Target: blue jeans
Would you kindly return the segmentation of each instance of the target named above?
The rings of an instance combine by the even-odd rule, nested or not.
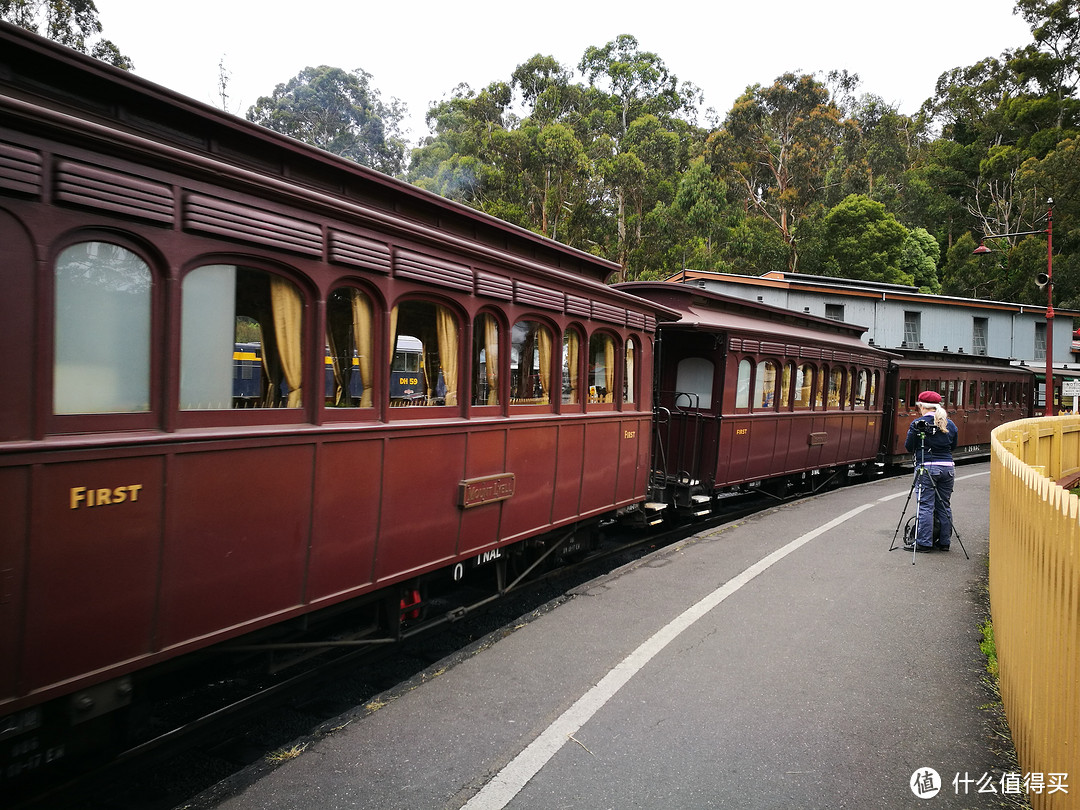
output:
[[[917,467],[915,484],[918,508],[916,539],[918,545],[928,547],[933,544],[934,518],[936,514],[939,530],[938,545],[948,549],[951,540],[952,528],[951,496],[953,492],[955,479],[955,468],[950,466],[928,465],[922,468],[922,473]]]

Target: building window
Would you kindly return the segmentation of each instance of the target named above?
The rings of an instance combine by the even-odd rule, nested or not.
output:
[[[904,316],[904,333],[903,346],[910,348],[917,348],[921,342],[921,313],[917,312],[905,311]]]
[[[150,406],[150,344],[152,274],[147,264],[135,254],[118,245],[101,242],[84,242],[68,248],[59,256],[55,269],[55,298],[53,392],[53,413],[58,414],[81,414],[149,411]],[[222,350],[226,363],[231,362],[231,352]]]
[[[1046,322],[1035,322],[1034,351],[1033,359],[1038,360],[1046,360]]]
[[[973,320],[973,354],[987,356],[988,332],[988,318],[982,317],[975,317]]]
[[[844,313],[845,307],[841,304],[825,304],[825,317],[836,321],[843,322],[844,320]]]

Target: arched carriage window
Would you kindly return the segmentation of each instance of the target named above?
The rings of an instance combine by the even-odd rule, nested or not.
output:
[[[335,407],[373,407],[373,310],[369,298],[357,288],[341,287],[332,292],[327,301],[327,331],[325,383],[325,399],[328,405]]]
[[[591,336],[589,344],[589,403],[614,403],[615,367],[615,344],[612,336],[602,333],[596,333]]]
[[[828,403],[828,408],[833,409],[838,409],[842,407],[843,397],[844,371],[837,367],[832,369],[829,378]]]
[[[858,409],[866,409],[871,405],[870,396],[870,375],[866,369],[861,369],[858,373],[857,382],[853,387],[854,407]]]
[[[777,402],[777,364],[772,361],[760,361],[757,365],[754,388],[755,392],[753,404],[754,409],[775,409]]]
[[[796,410],[809,409],[812,404],[812,397],[814,374],[814,367],[810,364],[803,364],[796,371],[793,405]]]
[[[580,366],[580,353],[582,342],[581,336],[578,330],[574,328],[569,328],[564,335],[563,342],[562,367],[562,404],[577,404],[581,403],[579,374]]]
[[[404,302],[394,307],[391,313],[392,350],[391,354],[390,407],[417,406],[458,406],[459,334],[458,319],[450,309],[434,302],[418,300]]]
[[[752,362],[748,359],[743,358],[739,363],[736,384],[736,399],[735,404],[736,410],[747,409],[750,407],[750,396],[751,374],[753,366]]]
[[[628,339],[626,344],[625,353],[625,360],[623,384],[623,403],[633,403],[637,402],[635,385],[636,375],[636,368],[635,364],[636,360],[635,341],[632,339]]]
[[[473,376],[472,405],[500,405],[499,390],[499,379],[498,324],[494,316],[488,313],[482,313],[475,321],[473,331]]]
[[[814,391],[814,408],[819,410],[825,407],[827,384],[827,372],[826,367],[822,366],[816,370],[816,385]]]
[[[53,381],[53,413],[58,414],[123,413],[148,411],[150,407],[150,346],[152,274],[148,265],[132,251],[112,243],[89,241],[67,247],[59,256],[55,268],[55,299]]]
[[[782,410],[790,410],[792,403],[792,386],[795,375],[795,364],[790,361],[783,365],[782,379],[778,395],[778,403]]]
[[[235,265],[207,265],[191,271],[182,282],[180,408],[187,410],[225,409],[233,407],[300,407],[302,403],[302,325],[303,303],[299,290],[287,279],[264,271]]]
[[[511,334],[510,365],[511,405],[547,405],[551,403],[552,337],[549,328],[537,321],[523,320],[514,324]]]

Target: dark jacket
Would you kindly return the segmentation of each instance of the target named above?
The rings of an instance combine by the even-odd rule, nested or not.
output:
[[[913,420],[909,428],[905,443],[905,449],[915,455],[915,463],[924,463],[932,461],[952,461],[952,452],[958,444],[958,429],[951,419],[947,421],[947,429],[943,431],[939,430],[934,423],[934,414],[930,413]],[[930,425],[923,434],[923,441],[920,443],[920,431],[916,429],[916,425],[921,422]]]

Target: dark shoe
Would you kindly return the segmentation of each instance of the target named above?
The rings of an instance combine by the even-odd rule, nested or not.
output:
[[[933,546],[929,545],[925,545],[915,544],[915,552],[920,553],[931,553],[933,550]]]
[[[934,546],[937,551],[946,552],[950,551],[950,545],[948,544],[943,545],[938,543]]]

